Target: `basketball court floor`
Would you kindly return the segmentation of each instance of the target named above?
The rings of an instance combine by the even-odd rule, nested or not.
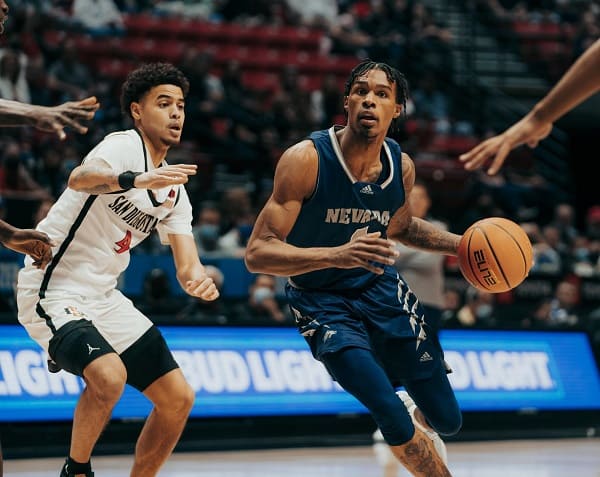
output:
[[[376,463],[369,446],[352,447],[303,448],[268,450],[175,453],[165,465],[160,473],[160,477],[389,477]],[[573,438],[569,439],[466,442],[452,442],[448,444],[449,466],[454,477],[600,477],[600,438]],[[6,460],[4,477],[57,477],[63,462],[61,458]],[[93,458],[95,477],[127,477],[132,460],[132,456],[100,456]],[[401,469],[394,477],[408,476]]]

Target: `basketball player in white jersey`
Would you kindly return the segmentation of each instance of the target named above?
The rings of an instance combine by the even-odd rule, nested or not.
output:
[[[30,258],[19,274],[17,299],[19,320],[29,334],[49,354],[51,367],[82,376],[86,385],[75,409],[69,455],[61,471],[61,477],[93,477],[90,459],[94,447],[127,383],[142,392],[154,405],[137,441],[131,477],[154,477],[176,446],[194,401],[194,392],[185,379],[158,329],[116,287],[117,279],[129,263],[129,251],[156,229],[163,242],[171,245],[178,280],[189,295],[208,300],[218,299],[219,293],[200,261],[191,229],[192,209],[183,184],[196,172],[196,165],[168,165],[165,160],[169,148],[179,143],[184,121],[184,99],[190,86],[184,75],[170,64],[155,63],[145,65],[130,73],[123,86],[121,100],[122,110],[133,119],[134,129],[108,134],[71,173],[67,188],[37,227],[56,243],[52,260],[44,271],[34,267]]]

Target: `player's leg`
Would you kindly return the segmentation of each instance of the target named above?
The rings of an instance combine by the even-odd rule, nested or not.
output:
[[[431,440],[419,429],[415,428],[405,406],[398,398],[385,372],[375,359],[370,350],[359,348],[346,348],[339,351],[322,355],[321,359],[337,382],[360,401],[369,410],[393,453],[415,477],[447,477],[451,475],[434,448]]]
[[[416,420],[427,429],[431,429],[440,434],[448,436],[456,434],[459,431],[462,424],[462,415],[453,390],[449,381],[445,367],[441,367],[432,374],[429,378],[416,380],[407,381],[404,383],[407,392],[417,406],[414,412]]]
[[[136,444],[135,459],[130,477],[154,477],[172,452],[180,437],[194,402],[195,396],[194,392],[176,363],[164,339],[157,328],[153,326],[135,343],[120,355],[128,371],[128,383],[138,389],[152,402],[154,406],[144,425]]]
[[[49,354],[58,367],[76,375],[83,377],[86,385],[78,401],[74,413],[69,455],[61,473],[61,477],[92,476],[90,460],[93,448],[109,420],[113,409],[123,392],[127,376],[123,363],[118,355],[89,320],[70,321],[57,330],[49,344]]]

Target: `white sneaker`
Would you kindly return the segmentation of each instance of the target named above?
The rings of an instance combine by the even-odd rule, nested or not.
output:
[[[445,444],[438,434],[434,431],[432,429],[426,428],[414,418],[414,413],[417,407],[412,399],[406,391],[398,391],[397,394],[404,404],[408,411],[415,426],[425,433],[428,438],[432,441],[437,452],[444,464],[448,464],[447,452]]]

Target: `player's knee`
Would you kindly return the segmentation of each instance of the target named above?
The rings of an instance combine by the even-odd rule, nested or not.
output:
[[[179,401],[179,405],[181,412],[187,415],[190,413],[195,401],[195,393],[191,386],[186,383],[183,390],[182,389],[181,395]]]
[[[127,377],[126,369],[121,362],[113,359],[111,362],[97,363],[99,364],[91,363],[84,372],[87,386],[89,390],[99,402],[116,403],[120,398],[124,390]]]
[[[386,442],[391,445],[400,445],[409,441],[414,436],[414,426],[410,417],[403,403],[394,394],[392,399],[389,400],[388,405],[382,408],[383,412],[372,412],[373,416]]]
[[[397,422],[386,425],[380,429],[386,443],[395,446],[405,444],[413,438],[415,432],[415,428],[411,421],[400,423]]]
[[[452,413],[446,413],[436,418],[435,422],[430,423],[431,426],[438,434],[446,436],[450,436],[454,435],[458,433],[462,426],[462,415],[459,411]]]
[[[195,394],[189,383],[181,383],[174,389],[172,389],[168,401],[163,404],[162,409],[174,414],[183,415],[188,416],[195,402]]]

